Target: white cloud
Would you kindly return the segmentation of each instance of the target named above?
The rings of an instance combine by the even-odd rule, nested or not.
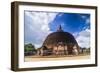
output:
[[[48,26],[49,25],[45,25],[41,27],[41,30],[45,31],[49,31],[50,30]]]
[[[88,24],[90,23],[90,18],[87,18],[85,23]]]
[[[87,30],[84,30],[78,33],[78,36],[76,37],[77,43],[78,41],[79,46],[83,48],[83,47],[88,48],[90,47],[90,29],[85,29]]]
[[[85,15],[81,15],[81,18],[86,19],[87,17]]]
[[[51,32],[53,31],[50,31],[49,27],[49,23],[53,21],[57,14],[58,13],[54,13],[42,12],[35,12],[31,11],[33,12],[27,11],[25,13],[25,44],[27,42],[35,44],[35,47],[39,47],[40,44],[41,46],[46,36]]]
[[[81,18],[85,20],[85,24],[89,24],[90,22],[90,18],[84,15],[82,15]]]

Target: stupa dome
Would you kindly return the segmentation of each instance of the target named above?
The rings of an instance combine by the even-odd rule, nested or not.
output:
[[[76,54],[80,53],[79,52],[79,47],[77,42],[72,34],[68,32],[64,32],[61,27],[61,25],[60,25],[56,32],[54,32],[48,35],[44,41],[43,45],[42,46],[38,51],[38,55],[40,55],[44,56],[45,54],[45,56],[50,55],[70,55],[71,53],[71,55],[75,53]]]
[[[64,32],[61,27],[61,25],[60,25],[56,32],[54,32],[48,35],[43,44],[43,45],[47,46],[46,45],[50,46],[48,45],[54,45],[52,46],[59,44],[57,43],[62,43],[64,45],[72,44],[75,45],[76,44],[77,46],[77,43],[73,35],[68,32]]]

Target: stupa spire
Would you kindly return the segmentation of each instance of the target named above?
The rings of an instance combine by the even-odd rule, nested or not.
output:
[[[61,25],[59,25],[57,29],[57,32],[62,32],[63,31]]]

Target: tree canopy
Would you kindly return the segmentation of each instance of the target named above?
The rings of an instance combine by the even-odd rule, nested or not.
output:
[[[36,51],[35,46],[30,43],[29,44],[25,44],[24,49],[25,52]]]

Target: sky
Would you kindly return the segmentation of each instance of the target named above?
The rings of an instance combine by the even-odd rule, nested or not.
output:
[[[68,32],[72,34],[75,38],[78,43],[79,46],[83,48],[86,47],[84,48],[89,48],[90,46],[90,14],[78,13],[69,13],[53,12],[47,12],[39,11],[41,12],[35,11],[24,11],[24,40],[25,44],[30,43],[34,44],[36,48],[37,48],[41,47],[44,41],[48,34],[55,32],[56,32],[57,29],[60,24],[62,28],[65,32]]]

